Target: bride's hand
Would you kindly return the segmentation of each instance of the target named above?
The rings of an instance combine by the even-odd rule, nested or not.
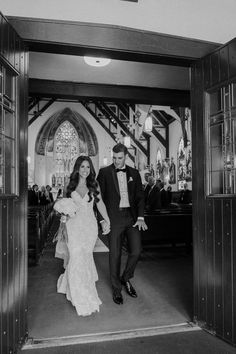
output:
[[[102,234],[105,235],[107,235],[110,231],[110,222],[109,222],[105,220],[104,219],[101,223],[102,230]]]

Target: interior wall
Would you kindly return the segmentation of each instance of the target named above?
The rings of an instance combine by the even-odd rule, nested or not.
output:
[[[103,129],[97,122],[80,103],[64,102],[55,102],[52,106],[35,121],[29,128],[29,139],[28,152],[29,160],[28,167],[29,185],[36,183],[40,186],[48,184],[51,185],[51,177],[54,172],[53,156],[49,156],[35,155],[35,141],[42,125],[56,112],[68,107],[78,112],[87,120],[94,130],[96,134],[98,142],[99,150],[98,156],[92,158],[92,159],[96,172],[104,165],[104,157],[107,161],[107,165],[112,164],[112,148],[115,144],[115,142]],[[154,109],[163,109],[170,114],[176,115],[177,120],[169,125],[169,158],[173,157],[176,168],[176,183],[172,185],[172,190],[174,191],[178,190],[177,179],[177,153],[179,142],[182,136],[182,131],[179,117],[168,107],[153,106]],[[161,152],[162,159],[166,159],[166,149],[152,134],[150,137],[150,165],[153,165],[154,171],[156,171],[157,161],[157,154],[158,148]],[[149,105],[137,105],[136,109],[141,113],[139,120],[139,122],[143,125],[150,107]],[[146,157],[141,152],[138,156],[138,167],[141,171],[145,170],[147,163]],[[191,132],[188,130],[188,137],[191,141]],[[133,163],[128,159],[127,163],[133,167]],[[192,183],[188,182],[189,189],[192,189]],[[140,127],[139,135],[144,127]]]
[[[182,130],[180,120],[180,118],[171,107],[161,106],[157,106],[153,105],[151,109],[164,110],[168,114],[176,118],[169,126],[169,156],[166,156],[166,149],[161,142],[156,139],[152,134],[150,137],[150,165],[153,165],[154,171],[156,171],[157,163],[157,153],[159,149],[163,160],[167,157],[171,158],[172,157],[174,158],[174,162],[176,167],[176,183],[171,185],[174,192],[178,190],[177,170],[178,164],[177,157],[179,143],[182,136]],[[145,120],[147,116],[150,106],[143,105],[139,105],[138,109],[141,113],[141,117],[140,121],[143,125]],[[187,135],[191,145],[191,125],[189,122],[186,127],[187,131]],[[191,191],[192,187],[192,182],[188,181],[188,187]]]
[[[109,65],[102,67],[94,67],[86,64],[82,56],[56,54],[48,53],[30,52],[29,63],[30,61],[29,73],[29,77],[36,79],[67,81],[85,83],[93,83],[117,85],[139,86],[156,88],[157,87],[172,89],[189,90],[190,88],[189,69],[185,67],[146,63],[112,59]]]
[[[16,16],[87,22],[103,24],[109,24],[129,27],[142,30],[146,30],[173,35],[223,43],[231,40],[235,32],[235,22],[236,4],[235,0],[227,0],[227,5],[221,0],[180,0],[176,1],[170,0],[149,0],[134,2],[129,2],[118,0],[67,0],[66,2],[62,0],[43,0],[35,3],[32,7],[32,0],[10,0],[6,1],[0,0],[1,11],[7,16]],[[219,30],[219,23],[222,24]],[[222,23],[222,18],[226,20]]]

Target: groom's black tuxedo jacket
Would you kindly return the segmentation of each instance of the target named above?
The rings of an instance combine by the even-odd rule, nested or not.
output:
[[[113,222],[116,219],[119,213],[120,195],[117,174],[114,164],[100,169],[98,176],[98,180],[100,187],[103,200],[106,206],[109,217]],[[129,201],[132,215],[136,222],[137,217],[144,217],[144,208],[145,204],[144,199],[144,194],[140,175],[138,170],[126,165],[127,184]]]

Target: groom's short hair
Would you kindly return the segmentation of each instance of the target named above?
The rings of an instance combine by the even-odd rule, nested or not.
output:
[[[119,143],[115,145],[112,150],[113,150],[114,153],[124,152],[125,155],[128,154],[128,150],[126,146],[124,144],[120,143]]]

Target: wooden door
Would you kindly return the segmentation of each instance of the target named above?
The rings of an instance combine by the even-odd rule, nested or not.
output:
[[[27,77],[28,55],[20,38],[4,16],[0,12],[0,304],[1,308],[0,329],[0,353],[15,353],[18,345],[22,344],[27,335],[27,324],[26,320],[27,312],[27,226],[26,222],[27,208],[27,97]]]
[[[192,68],[192,104],[193,177],[195,176],[193,187],[193,227],[194,249],[194,313],[195,321],[203,327],[230,343],[236,344],[236,211],[236,39],[228,43],[196,63]]]

